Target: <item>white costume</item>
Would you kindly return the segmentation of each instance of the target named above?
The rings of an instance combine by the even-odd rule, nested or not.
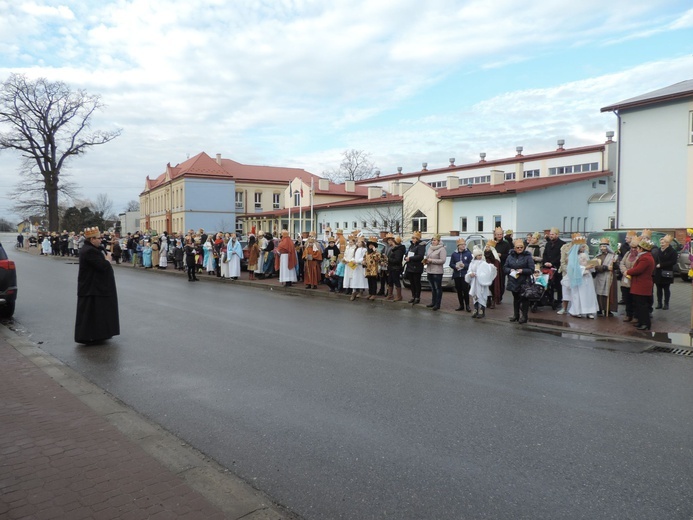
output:
[[[234,278],[240,277],[241,273],[241,259],[243,252],[240,242],[237,240],[231,239],[227,245],[227,256],[228,276]]]
[[[211,241],[206,241],[203,246],[205,254],[204,255],[204,263],[203,270],[209,272],[215,272],[215,263],[213,253],[213,245]]]
[[[164,235],[161,241],[160,250],[159,263],[159,267],[167,268],[168,243],[168,239]]]
[[[490,287],[497,275],[497,271],[496,266],[487,262],[483,259],[473,259],[465,276],[465,281],[470,284],[470,289],[469,293],[472,298],[473,303],[479,303],[483,308],[491,295]],[[473,272],[475,276],[471,276]]]
[[[51,246],[50,239],[46,236],[43,241],[42,244],[42,250],[44,255],[50,255],[51,253]]]
[[[279,279],[280,283],[291,282],[297,282],[297,274],[295,268],[289,268],[289,254],[283,252],[280,257],[280,262]],[[290,254],[296,255],[296,253],[292,253]]]
[[[579,264],[582,277],[580,285],[576,286],[571,285],[570,296],[570,304],[568,308],[568,313],[573,316],[590,315],[595,315],[598,311],[598,303],[595,288],[592,277],[593,270],[585,267],[589,259],[588,255],[581,252],[578,256]]]
[[[348,244],[344,252],[343,260],[346,264],[344,274],[343,287],[346,289],[353,288],[352,282],[355,269],[352,269],[348,264],[354,260],[354,256],[356,251],[356,246],[353,244]]]
[[[220,261],[220,274],[222,278],[230,278],[229,271],[229,264],[227,260],[228,258],[228,249],[230,245],[230,242],[222,246],[222,249]]]
[[[258,255],[257,266],[255,270],[255,274],[261,274],[265,271],[263,270],[265,261],[265,251],[269,242],[262,232],[259,236],[258,243],[259,253]]]
[[[347,265],[347,270],[351,270],[352,274],[351,283],[350,287],[353,289],[368,289],[368,282],[365,273],[365,268],[363,264],[367,250],[365,247],[359,247],[355,249],[354,260],[356,267],[352,270]]]

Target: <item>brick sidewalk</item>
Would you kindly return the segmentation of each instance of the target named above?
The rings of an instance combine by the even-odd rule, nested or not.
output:
[[[23,353],[4,340],[10,334],[4,331],[0,339],[0,519],[98,519],[136,520],[141,519],[233,519],[264,520],[297,518],[293,515],[280,513],[255,491],[231,476],[225,476],[222,470],[182,445],[180,440],[152,426],[138,423],[137,415],[94,387],[98,394],[91,390],[92,385],[78,376],[70,376],[71,370],[33,346]],[[110,420],[95,411],[98,401],[105,410],[118,418]],[[171,460],[169,466],[181,466],[178,472],[160,462],[168,456]],[[142,432],[138,443],[134,431]],[[154,451],[158,458],[147,452],[148,448]],[[132,430],[126,435],[123,430]]]

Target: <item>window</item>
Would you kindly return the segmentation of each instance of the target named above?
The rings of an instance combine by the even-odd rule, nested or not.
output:
[[[467,217],[461,217],[460,220],[460,228],[461,232],[467,232],[468,223],[467,222]]]
[[[255,192],[254,197],[254,206],[256,210],[258,209],[262,209],[262,193],[260,192]]]
[[[447,181],[436,181],[428,183],[428,185],[435,189],[436,188],[443,188],[447,186]]]
[[[355,221],[351,224],[353,224],[352,229],[354,229],[354,230],[358,228],[358,225],[356,221]]]
[[[418,231],[422,233],[427,232],[427,216],[420,211],[417,211],[412,218],[412,231]]]
[[[301,192],[297,191],[294,194],[294,201],[293,206],[295,207],[299,207],[301,206],[301,202],[300,193]]]
[[[540,170],[538,169],[534,169],[532,170],[528,170],[523,172],[523,177],[526,178],[535,178],[540,176]]]
[[[501,216],[499,215],[494,215],[493,217],[494,225],[494,229],[501,227],[502,227],[501,220]]]
[[[517,177],[516,176],[515,172],[506,172],[505,175],[505,180],[513,180]]]
[[[244,206],[244,192],[238,190],[235,194],[235,208],[238,210],[243,210]]]
[[[366,221],[362,221],[362,229],[366,229],[368,226],[367,227],[367,223]]]
[[[344,222],[343,224],[343,228],[346,229],[348,229],[348,222]]]
[[[273,209],[279,209],[280,207],[280,194],[278,193],[274,193],[273,196]]]
[[[373,220],[375,221],[372,221],[372,228],[375,229],[379,226],[378,225],[377,221]]]
[[[477,227],[476,231],[479,232],[483,232],[484,230],[484,220],[483,216],[477,216],[476,219]]]
[[[565,234],[566,230],[567,216],[564,216],[563,219],[563,231]]]

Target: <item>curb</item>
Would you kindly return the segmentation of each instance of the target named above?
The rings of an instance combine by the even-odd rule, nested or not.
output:
[[[299,516],[276,504],[261,492],[216,462],[155,423],[147,419],[110,394],[89,381],[71,368],[26,339],[16,334],[8,325],[0,326],[0,339],[6,342],[98,415],[108,421],[130,441],[137,445],[232,519],[241,520],[300,520]]]

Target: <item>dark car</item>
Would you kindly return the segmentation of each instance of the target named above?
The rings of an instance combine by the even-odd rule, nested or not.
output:
[[[1,243],[0,245],[0,317],[5,318],[9,318],[13,316],[15,308],[15,304],[17,296],[17,280],[15,263],[9,259]]]

